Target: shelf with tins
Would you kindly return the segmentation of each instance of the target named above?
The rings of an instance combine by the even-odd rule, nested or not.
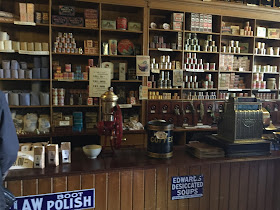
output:
[[[7,78],[0,78],[0,81],[41,81],[48,82],[51,80],[49,79],[21,79]]]
[[[101,55],[101,57],[115,57],[118,58],[116,57],[123,58],[136,58],[136,55]]]
[[[147,90],[152,91],[156,90],[161,91],[181,91],[181,88],[150,88]]]
[[[86,108],[99,107],[99,105],[52,105],[53,108]]]
[[[215,52],[201,51],[191,51],[187,50],[186,52],[186,50],[183,52],[188,53],[195,53],[208,54],[219,54],[219,52]]]
[[[250,74],[253,72],[251,71],[221,71],[221,70],[218,72],[223,73],[237,73],[240,74],[238,73],[243,74]]]
[[[52,79],[53,82],[89,82],[89,80],[85,80],[81,79],[80,80],[76,79]]]
[[[140,80],[111,80],[112,83],[142,83],[142,81]]]
[[[10,107],[9,105],[10,109],[27,109],[42,108],[50,108],[49,104],[48,106],[39,106],[41,105],[37,106],[14,106],[10,105]]]
[[[120,33],[118,32],[123,33],[128,33],[137,34],[141,34],[144,32],[142,31],[137,31],[131,30],[127,30],[113,29],[101,29],[101,32],[113,32],[114,33],[115,32]]]
[[[218,35],[216,36],[220,35],[220,33],[212,32],[197,31],[195,31],[185,30],[184,32],[189,33],[203,34],[212,35]]]
[[[154,51],[169,52],[183,52],[183,50],[172,49],[168,48],[149,48],[150,51]]]
[[[89,57],[92,56],[96,57],[100,55],[98,54],[87,54],[73,53],[61,53],[55,52],[57,53],[52,52],[52,55],[60,55],[75,56],[85,56]]]
[[[54,28],[59,28],[59,29],[61,28],[66,29],[64,28],[68,29],[67,28],[71,29],[86,30],[95,31],[99,31],[99,28],[93,28],[82,26],[74,26],[60,25],[51,24],[51,27]]]
[[[177,30],[167,29],[153,28],[149,28],[149,31],[153,32],[152,31],[166,32],[183,32],[183,30]]]

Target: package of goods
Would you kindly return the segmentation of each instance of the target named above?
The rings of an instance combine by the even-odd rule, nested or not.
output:
[[[127,63],[119,63],[119,80],[126,80],[127,65]]]
[[[182,22],[173,22],[172,27],[173,25],[173,30],[182,30],[182,24],[183,26]]]
[[[208,17],[206,16],[208,15],[200,14],[199,14],[199,31],[204,31],[204,16]],[[207,30],[207,27],[206,28]]]
[[[24,117],[23,115],[15,114],[15,117],[13,114],[12,116],[14,116],[13,118],[13,122],[16,129],[17,134],[18,133],[21,133],[23,131],[24,125]]]
[[[62,163],[71,163],[71,142],[61,142],[61,147],[62,159]]]
[[[85,9],[84,12],[84,18],[87,19],[98,19],[98,10],[94,9]]]
[[[258,26],[257,29],[257,37],[266,37],[267,33],[266,35],[266,29],[267,28],[263,27]]]
[[[41,169],[45,168],[45,146],[34,146],[34,168],[41,168]]]
[[[67,17],[55,15],[52,15],[52,24],[57,25],[67,25],[68,21]]]
[[[184,20],[184,13],[173,13],[171,18],[173,22],[183,22]]]
[[[67,20],[67,25],[71,26],[82,27],[84,26],[84,19],[81,17],[69,17],[67,18],[68,22]]]
[[[59,164],[59,155],[58,144],[49,144],[48,143],[47,148],[48,164],[51,165],[53,165],[58,166]]]
[[[222,33],[225,34],[231,34],[231,27],[227,26],[222,26]]]
[[[73,112],[73,131],[76,132],[74,131],[81,132],[83,129],[83,113],[81,112]]]
[[[277,38],[275,39],[280,38],[280,29],[272,28],[268,28],[267,33],[268,38]]]
[[[98,19],[85,19],[85,27],[90,28],[98,28]]]
[[[133,22],[128,22],[128,30],[135,31],[141,31],[141,23]]]
[[[101,23],[101,28],[104,29],[116,29],[116,21],[114,20],[102,20]]]
[[[49,115],[41,115],[39,116],[38,125],[38,129],[40,132],[41,133],[49,133],[50,131],[50,119]]]
[[[18,169],[33,168],[34,166],[34,151],[18,151],[17,159],[13,165],[10,169]]]
[[[239,35],[240,33],[240,27],[238,26],[231,26],[231,34],[235,35]]]
[[[71,6],[59,5],[59,15],[66,16],[70,16],[74,17],[75,15],[75,7]]]
[[[249,43],[239,43],[240,51],[240,53],[249,53]]]
[[[37,128],[37,123],[38,119],[37,114],[33,113],[27,113],[24,117],[24,131],[27,132],[35,132],[35,131]]]

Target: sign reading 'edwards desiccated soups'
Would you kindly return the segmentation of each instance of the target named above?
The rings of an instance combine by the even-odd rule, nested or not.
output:
[[[9,210],[67,210],[77,210],[84,209],[95,208],[95,189],[90,189],[86,190],[81,190],[64,192],[58,193],[42,194],[31,196],[17,197],[13,207]]]
[[[203,175],[192,175],[188,176],[180,176],[172,177],[171,184],[171,199],[173,200],[190,198],[201,197],[203,196],[203,194],[204,179]]]

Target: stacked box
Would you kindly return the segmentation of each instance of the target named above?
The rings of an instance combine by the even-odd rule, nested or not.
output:
[[[85,54],[92,54],[94,55],[99,53],[99,46],[98,41],[89,40],[85,40],[84,43],[84,50]]]
[[[233,55],[220,55],[220,63],[219,67],[220,71],[232,71],[233,67],[233,63],[234,57]]]
[[[193,31],[199,31],[200,27],[199,29],[200,26],[199,19],[199,14],[197,13],[191,13],[190,26],[190,30]]]
[[[98,113],[96,112],[86,112],[85,120],[86,122],[86,129],[91,129],[96,128],[98,120]]]
[[[190,26],[190,30],[193,31],[210,32],[212,32],[212,15],[207,14],[191,13],[190,22],[189,21]]]
[[[182,30],[183,28],[184,13],[173,13],[172,16],[172,22],[173,30]]]
[[[241,57],[236,57],[235,55],[233,63],[233,70],[236,71],[249,71],[250,69],[250,61],[248,57],[247,56]]]
[[[25,22],[34,22],[34,4],[32,3],[19,3],[19,9],[20,17],[20,21]]]
[[[90,28],[98,28],[98,11],[95,9],[85,9],[84,12],[85,23],[85,27]]]
[[[81,132],[83,129],[83,116],[82,112],[73,112],[73,126],[72,128],[73,132]]]

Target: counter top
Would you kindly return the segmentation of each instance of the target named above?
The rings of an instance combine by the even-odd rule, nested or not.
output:
[[[6,181],[17,180],[22,179],[41,178],[79,174],[96,173],[100,173],[115,170],[140,169],[176,165],[176,166],[185,165],[191,166],[227,162],[235,162],[254,161],[263,160],[280,159],[280,151],[272,151],[271,156],[258,156],[242,158],[224,158],[204,159],[200,159],[190,156],[185,150],[185,146],[175,146],[173,152],[174,154],[172,158],[168,159],[157,159],[151,158],[146,155],[146,150],[142,149],[129,149],[116,151],[114,156],[104,153],[104,152],[99,155],[97,159],[88,159],[81,150],[72,152],[72,164],[62,164],[56,167],[46,165],[46,169],[25,169],[11,170],[6,178]]]

